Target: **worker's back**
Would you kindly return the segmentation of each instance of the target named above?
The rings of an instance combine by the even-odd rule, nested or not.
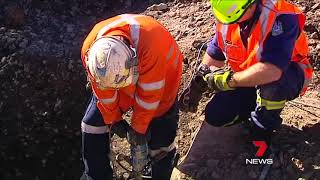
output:
[[[182,61],[183,57],[174,39],[168,31],[158,22],[154,19],[150,17],[142,15],[133,15],[125,14],[110,18],[97,24],[90,33],[84,42],[82,49],[82,58],[85,67],[85,54],[95,40],[103,36],[122,36],[129,40],[131,45],[136,49],[138,61],[138,73],[139,75],[137,84],[132,84],[124,88],[118,89],[119,99],[117,104],[123,112],[134,105],[133,123],[136,122],[135,119],[139,119],[139,123],[144,122],[139,129],[145,129],[145,125],[149,123],[153,117],[158,117],[164,114],[173,104],[176,98],[181,77],[182,69]],[[114,90],[99,90],[93,83],[93,88],[97,96],[106,97],[114,97]],[[104,115],[109,123],[118,119],[120,114],[116,116],[111,112]],[[140,106],[135,106],[137,104]]]

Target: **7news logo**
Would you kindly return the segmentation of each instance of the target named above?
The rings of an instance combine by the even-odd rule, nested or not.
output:
[[[256,153],[256,157],[258,157],[259,158],[246,159],[246,164],[258,165],[261,164],[273,164],[273,159],[270,159],[260,158],[263,157],[268,147],[268,146],[265,141],[253,141],[253,143],[257,148],[258,146],[258,149]]]

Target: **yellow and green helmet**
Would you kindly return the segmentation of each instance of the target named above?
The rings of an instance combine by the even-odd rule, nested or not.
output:
[[[230,24],[234,23],[240,19],[246,11],[256,0],[210,0],[211,5],[214,15],[217,19],[219,21],[224,24]]]

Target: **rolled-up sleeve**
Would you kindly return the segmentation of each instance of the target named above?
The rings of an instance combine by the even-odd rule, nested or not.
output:
[[[207,52],[208,55],[212,58],[216,60],[222,61],[226,60],[226,59],[221,49],[218,45],[217,38],[217,33],[216,33],[209,43],[208,43],[206,52]]]
[[[286,70],[290,63],[292,54],[295,44],[295,42],[300,32],[297,15],[285,14],[277,17],[277,18],[270,33],[268,35],[263,45],[263,49],[257,57],[261,57],[260,62],[267,62],[272,64],[276,66],[282,70]]]

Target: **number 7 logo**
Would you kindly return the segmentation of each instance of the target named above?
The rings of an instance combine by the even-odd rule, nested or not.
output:
[[[256,152],[256,156],[258,157],[262,157],[264,154],[268,146],[267,145],[265,141],[253,141],[253,143],[257,148],[258,146],[258,151]]]

